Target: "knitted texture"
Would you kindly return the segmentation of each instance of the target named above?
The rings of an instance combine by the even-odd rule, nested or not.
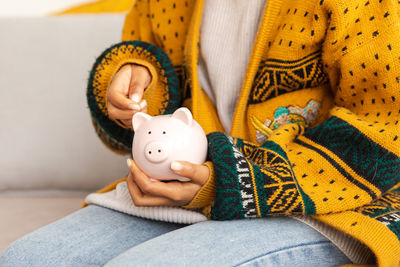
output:
[[[179,81],[176,75],[175,70],[168,57],[163,51],[151,44],[139,41],[127,41],[112,46],[101,54],[96,61],[90,74],[87,91],[88,104],[90,109],[96,131],[103,142],[111,149],[118,152],[130,152],[133,137],[133,133],[131,129],[124,127],[117,121],[112,120],[108,117],[107,106],[107,90],[115,73],[119,70],[121,66],[127,63],[133,63],[142,65],[148,68],[152,76],[152,82],[145,91],[144,96],[149,105],[148,111],[150,115],[169,114],[174,112],[180,105]]]
[[[199,53],[199,33],[203,1],[138,1],[127,17],[123,37],[147,41],[164,49],[175,66],[184,66],[185,92],[190,91],[192,114],[209,136],[209,158],[214,164],[215,199],[196,199],[197,203],[214,203],[204,207],[204,213],[211,218],[221,220],[297,214],[309,215],[359,240],[370,248],[375,255],[379,266],[397,266],[400,261],[400,175],[400,107],[400,26],[398,1],[388,0],[269,0],[255,42],[233,119],[230,137],[218,132],[223,130],[211,101],[201,89],[197,74],[197,61]],[[122,143],[124,139],[110,132],[107,135]],[[159,110],[163,101],[159,100],[152,109]],[[97,122],[102,112],[91,114]],[[211,194],[204,194],[203,198],[211,198]],[[155,91],[163,92],[160,86]]]
[[[207,95],[212,101],[217,110],[219,118],[224,128],[225,132],[230,132],[234,111],[238,97],[245,74],[251,51],[264,8],[267,0],[236,1],[228,0],[208,1],[206,0],[203,9],[200,33],[200,51],[198,63],[198,74],[201,87]]]
[[[190,224],[208,220],[203,214],[178,207],[136,207],[132,201],[126,182],[120,182],[114,190],[102,194],[96,193],[92,193],[85,198],[85,202],[88,204],[93,204],[98,205],[132,215],[153,220],[159,220],[173,223]]]

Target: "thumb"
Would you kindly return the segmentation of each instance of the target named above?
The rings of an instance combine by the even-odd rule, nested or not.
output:
[[[145,67],[132,64],[131,78],[129,86],[129,98],[133,101],[137,103],[139,103],[142,99],[145,88],[149,85],[151,78],[149,72]]]
[[[172,161],[170,166],[171,170],[177,174],[188,178],[193,182],[197,184],[202,185],[207,181],[209,177],[210,171],[208,167],[204,165],[199,165],[195,164],[185,161]]]

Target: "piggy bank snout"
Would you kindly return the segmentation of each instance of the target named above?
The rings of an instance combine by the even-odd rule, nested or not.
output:
[[[146,159],[150,161],[150,162],[157,163],[161,162],[167,159],[168,157],[168,152],[166,147],[163,143],[156,141],[154,141],[147,144],[144,151]]]

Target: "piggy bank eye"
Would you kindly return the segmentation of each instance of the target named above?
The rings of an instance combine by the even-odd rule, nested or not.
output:
[[[166,134],[166,131],[163,131],[163,134]]]
[[[151,131],[149,131],[148,134],[151,134]]]

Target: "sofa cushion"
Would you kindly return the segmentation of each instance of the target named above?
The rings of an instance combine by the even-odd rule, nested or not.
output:
[[[7,247],[10,243],[36,229],[63,217],[72,212],[78,210],[83,200],[83,195],[71,194],[61,197],[48,197],[26,196],[4,196],[0,195],[0,219],[0,231],[1,235],[0,242],[0,252]]]
[[[86,100],[86,87],[89,71],[97,56],[106,48],[120,40],[124,15],[88,15],[53,17],[15,18],[0,18],[0,34],[2,41],[0,45],[1,56],[0,67],[0,147],[2,148],[0,158],[0,190],[37,189],[95,190],[116,179],[124,176],[128,172],[124,156],[117,155],[106,149],[97,137],[92,127]]]

